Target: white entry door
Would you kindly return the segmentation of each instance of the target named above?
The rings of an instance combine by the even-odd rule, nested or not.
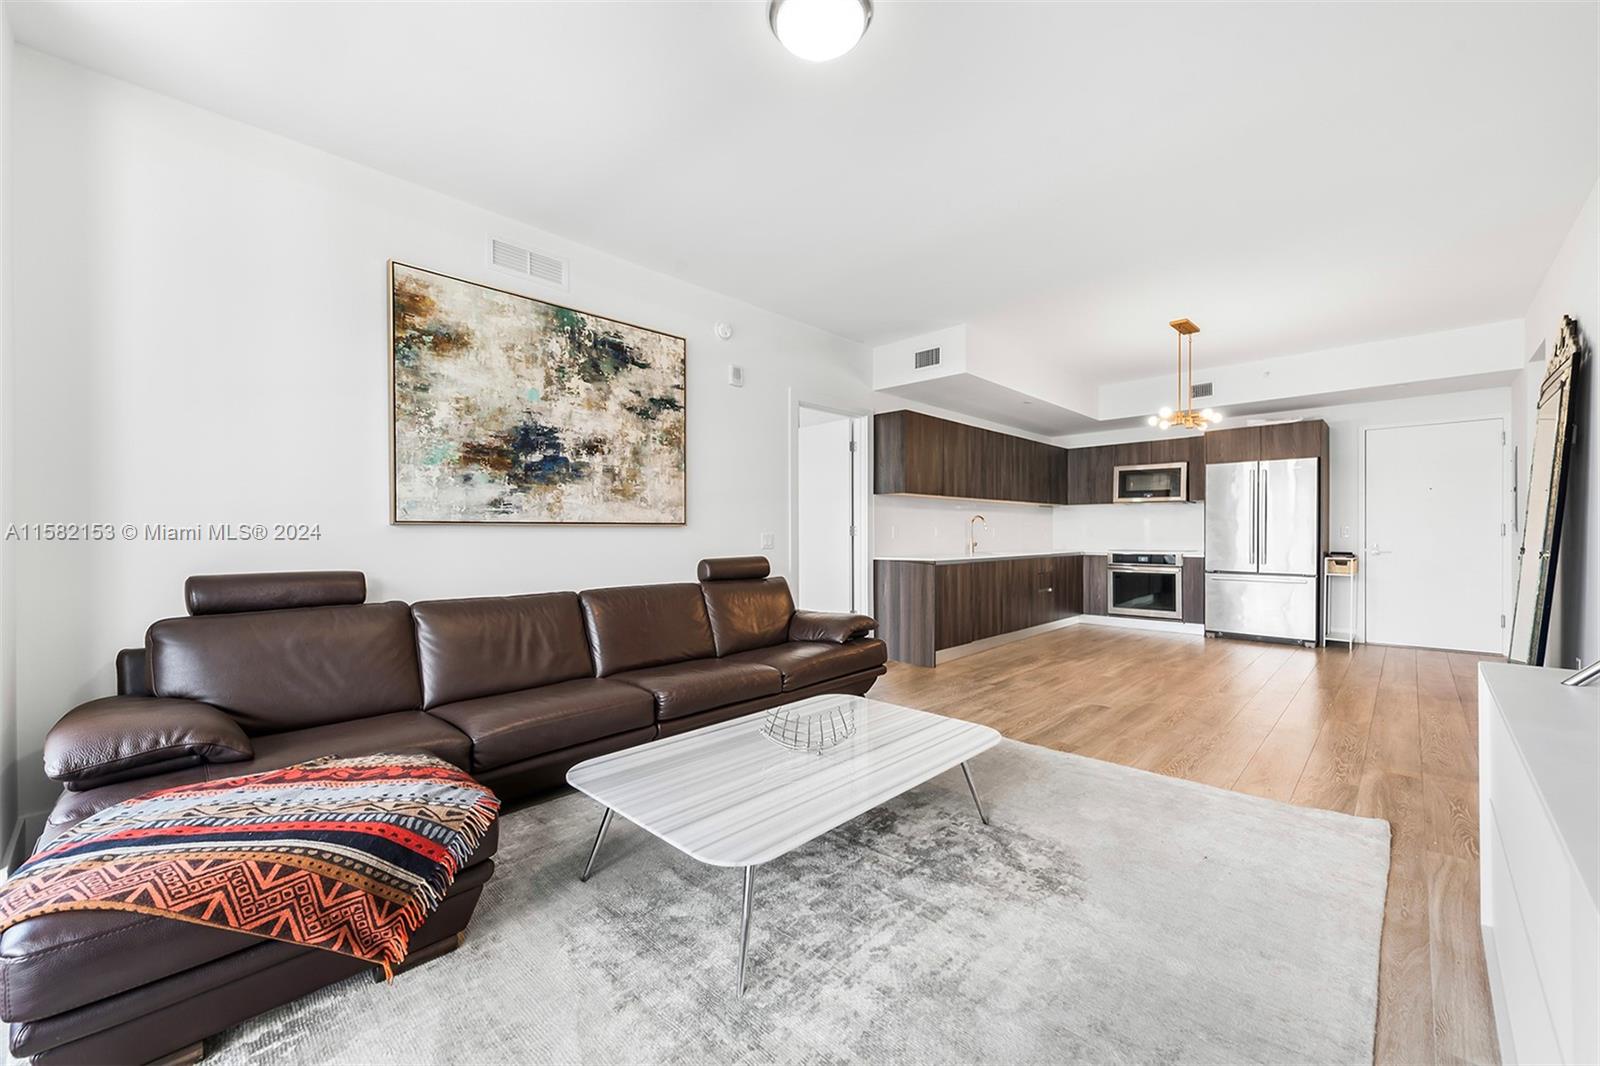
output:
[[[1504,530],[1503,501],[1503,420],[1485,419],[1452,423],[1366,430],[1366,541],[1365,545],[1366,639],[1374,643],[1485,652],[1504,652],[1503,603]]]

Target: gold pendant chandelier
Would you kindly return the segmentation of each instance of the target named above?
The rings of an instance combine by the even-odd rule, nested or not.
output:
[[[1148,424],[1164,429],[1172,428],[1203,429],[1221,420],[1221,415],[1213,409],[1194,410],[1193,402],[1192,336],[1199,331],[1199,327],[1187,318],[1181,318],[1168,323],[1177,332],[1178,357],[1177,408],[1163,406],[1158,413],[1147,418]],[[1186,336],[1188,340],[1188,384],[1186,389],[1184,378],[1184,350]]]

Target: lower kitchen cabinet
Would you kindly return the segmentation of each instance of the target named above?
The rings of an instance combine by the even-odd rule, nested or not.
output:
[[[1204,559],[1196,557],[1184,557],[1183,562],[1182,587],[1183,621],[1187,623],[1205,623],[1205,584]]]
[[[935,665],[937,651],[1041,625],[1082,613],[1084,590],[1082,560],[1078,555],[1052,555],[1003,559],[982,559],[941,562],[885,560],[875,561],[875,605],[880,635],[889,645],[890,659],[924,666]]]
[[[1089,615],[1108,615],[1108,584],[1109,580],[1108,557],[1103,555],[1083,555],[1081,559],[1082,585],[1082,608],[1081,613]]]
[[[1086,558],[1079,555],[1053,556],[1051,561],[1053,588],[1053,619],[1060,619],[1083,613],[1083,565]]]

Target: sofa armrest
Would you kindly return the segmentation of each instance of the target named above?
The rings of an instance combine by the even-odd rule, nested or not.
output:
[[[189,700],[133,696],[115,696],[90,701],[71,710],[50,729],[44,741],[43,754],[46,775],[73,790],[84,790],[127,780],[151,776],[202,763],[224,763],[251,759],[254,751],[249,739],[234,720],[212,705]]]
[[[789,629],[790,641],[823,642],[842,644],[871,633],[876,629],[876,621],[872,617],[854,613],[838,613],[798,610],[792,617]]]

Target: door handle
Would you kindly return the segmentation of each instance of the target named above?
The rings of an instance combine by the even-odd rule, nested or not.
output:
[[[1366,553],[1370,556],[1375,556],[1389,554],[1394,550],[1386,549],[1382,549],[1375,546],[1370,546],[1366,549]]]

